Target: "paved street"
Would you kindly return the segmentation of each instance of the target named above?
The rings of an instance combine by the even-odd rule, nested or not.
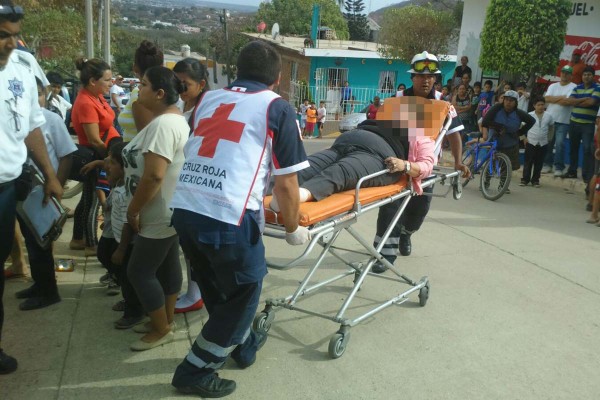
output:
[[[465,189],[462,200],[435,198],[425,226],[413,237],[413,255],[399,258],[396,264],[415,280],[426,274],[432,280],[429,302],[421,309],[416,295],[407,303],[391,307],[355,326],[345,355],[334,361],[327,354],[329,339],[339,326],[329,321],[285,310],[277,313],[267,341],[254,366],[243,371],[228,363],[220,376],[236,380],[239,388],[228,399],[513,399],[596,399],[600,390],[600,356],[600,271],[598,267],[600,228],[583,222],[588,218],[582,191],[569,195],[564,189],[570,182],[543,180],[543,188],[519,187],[513,177],[512,193],[493,203],[483,199],[474,181]],[[70,220],[56,247],[57,258],[75,258],[77,266],[73,273],[58,273],[62,302],[43,310],[20,312],[13,294],[30,283],[23,281],[8,281],[5,296],[6,321],[2,346],[20,361],[17,373],[0,377],[0,400],[58,399],[182,399],[169,385],[174,369],[186,353],[207,317],[205,310],[177,316],[176,342],[142,353],[132,353],[128,347],[139,336],[131,331],[116,331],[111,324],[120,316],[110,309],[117,298],[107,296],[97,280],[104,273],[96,260],[66,249],[72,227]],[[406,288],[381,279],[367,279],[348,313],[352,316]],[[272,271],[265,280],[262,298],[291,294],[306,270],[306,265],[289,271]],[[322,312],[335,312],[353,284],[344,280],[306,299],[302,304]],[[287,260],[298,251],[281,241],[266,240],[267,254],[277,261]],[[374,235],[374,212],[358,222],[357,227],[368,239]],[[331,145],[332,139],[306,141],[308,152]],[[329,258],[319,278],[340,268],[335,259]],[[353,248],[354,244],[347,235],[338,244]],[[348,256],[359,261],[359,254]]]

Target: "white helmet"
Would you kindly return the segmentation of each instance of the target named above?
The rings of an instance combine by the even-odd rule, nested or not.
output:
[[[412,58],[411,63],[411,69],[406,72],[413,74],[441,74],[439,62],[436,56],[427,52],[426,50],[421,53],[417,54]]]

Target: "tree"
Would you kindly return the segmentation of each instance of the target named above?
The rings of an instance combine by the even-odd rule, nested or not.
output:
[[[451,13],[443,11],[437,11],[429,7],[409,6],[400,8],[387,9],[384,14],[379,38],[381,46],[379,51],[384,57],[400,59],[409,62],[414,55],[425,50],[433,54],[446,54],[448,50],[448,43],[452,41],[457,34],[455,22]]]
[[[337,1],[333,0],[273,0],[270,2],[261,2],[256,18],[256,22],[263,21],[269,26],[273,26],[276,21],[280,27],[280,33],[284,35],[297,35],[306,36],[310,34],[311,28],[312,8],[313,4],[320,4],[320,12],[321,26],[326,26],[335,30],[338,39],[348,39],[349,36],[347,23],[339,8]]]
[[[488,8],[481,37],[481,52],[479,63],[481,68],[515,74],[522,74],[531,77],[535,74],[543,74],[553,72],[558,64],[560,53],[564,46],[564,40],[571,9],[571,2],[567,0],[492,0]]]
[[[365,6],[362,0],[346,0],[344,7],[346,12],[344,14],[348,24],[350,40],[367,41],[370,35],[370,29],[368,23],[367,18],[363,13]]]
[[[58,68],[70,73],[74,71],[74,59],[80,55],[83,49],[82,42],[84,38],[84,23],[80,13],[73,10],[61,10],[49,8],[44,8],[31,13],[26,13],[22,30],[23,37],[31,50],[35,53],[43,67],[54,69]]]

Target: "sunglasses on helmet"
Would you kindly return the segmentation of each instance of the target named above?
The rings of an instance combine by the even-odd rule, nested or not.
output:
[[[425,60],[421,61],[418,61],[413,64],[413,70],[419,73],[424,72],[427,70],[427,72],[434,73],[438,72],[439,68],[438,62],[437,61],[429,60]]]

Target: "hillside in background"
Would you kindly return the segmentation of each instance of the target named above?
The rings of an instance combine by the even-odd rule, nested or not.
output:
[[[376,21],[379,24],[382,20],[385,10],[392,8],[400,8],[412,5],[424,6],[430,3],[435,10],[440,10],[452,11],[456,4],[461,0],[407,0],[409,1],[400,2],[377,10],[370,13],[369,17]]]

